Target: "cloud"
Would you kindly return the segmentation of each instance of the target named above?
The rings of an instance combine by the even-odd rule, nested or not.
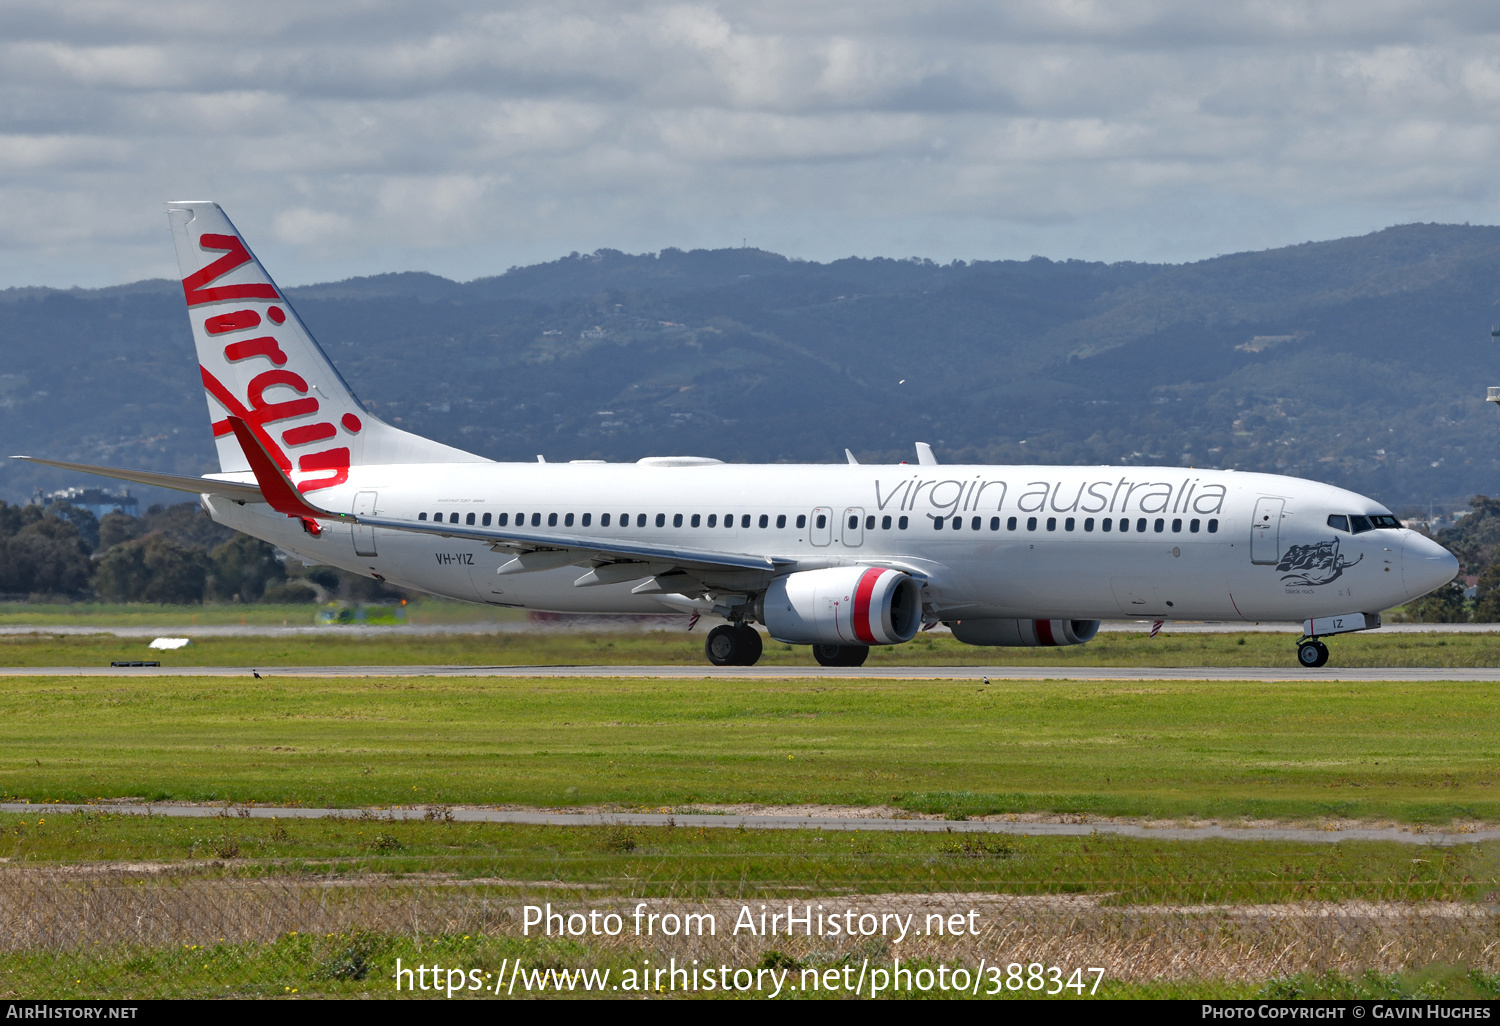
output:
[[[571,251],[751,244],[820,260],[852,253],[974,258],[1052,256],[1180,260],[1421,220],[1496,220],[1493,166],[1500,155],[1500,7],[1469,2],[1239,0],[1235,2],[1046,0],[635,2],[398,3],[393,0],[238,3],[14,0],[0,8],[0,284],[100,284],[176,272],[161,233],[163,199],[217,197],[287,283],[415,267],[466,279]]]

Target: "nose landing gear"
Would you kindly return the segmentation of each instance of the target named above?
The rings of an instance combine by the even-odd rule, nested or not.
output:
[[[1316,668],[1324,666],[1328,661],[1330,652],[1320,637],[1377,629],[1381,626],[1381,619],[1378,613],[1356,613],[1313,618],[1303,621],[1303,636],[1298,643],[1298,663],[1305,668]]]
[[[1315,638],[1304,638],[1298,644],[1297,656],[1300,665],[1306,668],[1315,668],[1324,666],[1329,660],[1329,648],[1321,641]]]

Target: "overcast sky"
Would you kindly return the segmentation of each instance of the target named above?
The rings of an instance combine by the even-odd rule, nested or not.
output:
[[[1062,258],[1180,260],[1353,234],[1413,221],[1496,223],[1500,146],[1500,3],[1432,0],[1041,2],[755,0],[747,3],[518,2],[7,0],[0,4],[0,285],[102,285],[176,273],[160,203],[169,199],[218,199],[283,284],[394,270],[427,270],[464,280],[581,250],[752,245],[798,257]]]

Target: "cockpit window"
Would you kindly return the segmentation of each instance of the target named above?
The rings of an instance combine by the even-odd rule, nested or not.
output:
[[[1329,527],[1342,531],[1350,531],[1356,535],[1373,529],[1401,529],[1403,524],[1395,517],[1388,514],[1353,515],[1329,514],[1326,522]]]

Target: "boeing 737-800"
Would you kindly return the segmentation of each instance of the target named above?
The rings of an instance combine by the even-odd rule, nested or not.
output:
[[[1087,643],[1105,618],[1303,622],[1298,662],[1314,668],[1329,658],[1322,636],[1380,626],[1379,612],[1451,581],[1458,563],[1444,548],[1403,526],[1379,502],[1340,488],[1280,475],[1158,467],[941,466],[920,443],[916,465],[739,465],[702,457],[649,457],[634,463],[501,463],[397,429],[363,408],[217,203],[173,202],[168,209],[221,472],[194,478],[44,460],[40,463],[193,492],[214,521],[260,538],[310,563],[327,564],[428,593],[519,608],[587,613],[712,612],[728,620],[707,636],[707,658],[717,665],[752,665],[761,652],[757,623],[780,642],[811,645],[822,665],[860,666],[871,646],[907,643],[922,628],[945,622],[963,643],[997,646],[1049,646]]]

